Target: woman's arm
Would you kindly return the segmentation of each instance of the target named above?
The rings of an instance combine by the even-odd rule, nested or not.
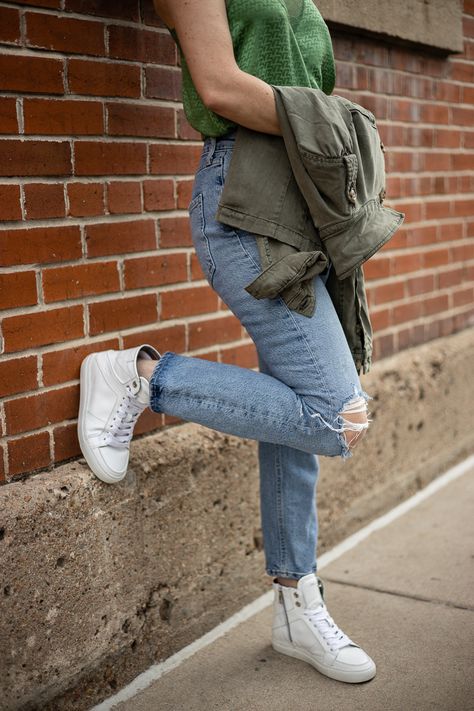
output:
[[[205,105],[214,112],[234,122],[254,130],[277,135],[281,135],[272,88],[269,84],[252,75],[240,70],[236,62],[227,18],[225,0],[173,0],[165,3],[168,17],[172,18],[174,27],[196,88]],[[159,3],[155,4],[159,13]]]

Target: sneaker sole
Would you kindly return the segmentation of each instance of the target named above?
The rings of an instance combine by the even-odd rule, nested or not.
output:
[[[81,362],[80,373],[80,399],[78,425],[77,429],[79,442],[82,453],[89,467],[96,477],[102,481],[109,484],[121,482],[127,473],[120,477],[116,478],[112,477],[106,472],[100,469],[96,458],[93,451],[89,446],[84,431],[83,433],[82,425],[84,421],[84,416],[87,405],[87,397],[89,392],[90,382],[90,373],[92,364],[95,354],[90,354]]]
[[[272,642],[273,649],[278,652],[301,660],[307,662],[324,675],[339,681],[350,683],[360,683],[372,679],[376,673],[375,665],[356,671],[354,670],[345,672],[328,667],[315,661],[310,654],[301,649],[298,649],[292,646],[287,646],[276,642]]]

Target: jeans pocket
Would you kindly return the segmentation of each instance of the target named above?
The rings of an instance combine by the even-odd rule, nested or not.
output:
[[[191,234],[197,257],[206,278],[212,287],[216,268],[216,265],[210,248],[209,239],[206,234],[205,227],[203,197],[203,193],[198,193],[191,201],[188,209],[190,221]]]

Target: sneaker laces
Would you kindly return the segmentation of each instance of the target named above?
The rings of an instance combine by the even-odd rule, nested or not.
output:
[[[331,651],[335,651],[350,644],[354,644],[350,638],[338,627],[329,613],[325,604],[320,604],[315,608],[308,608],[303,610],[303,614],[308,617],[312,624],[316,627],[323,638],[329,645]]]
[[[145,408],[147,404],[140,403],[132,392],[130,386],[126,385],[127,392],[123,397],[120,403],[107,432],[103,435],[103,443],[117,448],[128,448],[133,432],[136,421]]]

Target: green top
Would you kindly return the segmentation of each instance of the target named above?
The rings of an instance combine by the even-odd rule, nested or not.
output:
[[[227,0],[227,13],[236,61],[240,69],[274,85],[301,86],[320,89],[329,95],[333,90],[335,83],[335,67],[332,43],[327,25],[312,0]],[[183,105],[188,122],[204,136],[222,136],[237,124],[213,112],[204,105],[194,85],[174,28],[171,33],[178,47],[181,61]]]

